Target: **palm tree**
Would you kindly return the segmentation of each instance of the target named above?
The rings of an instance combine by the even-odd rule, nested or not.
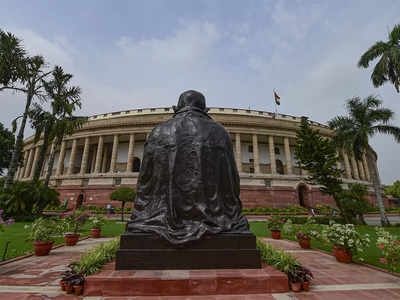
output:
[[[38,110],[37,116],[39,121],[37,125],[37,129],[44,132],[43,136],[44,142],[40,155],[38,177],[39,177],[41,167],[44,161],[46,152],[50,141],[54,140],[54,147],[50,154],[47,173],[45,181],[45,185],[48,186],[55,158],[55,150],[61,143],[64,136],[73,134],[75,130],[80,128],[87,121],[87,117],[79,117],[73,116],[73,112],[78,108],[81,108],[81,100],[80,96],[81,92],[80,88],[76,86],[69,86],[72,75],[64,72],[60,66],[56,66],[52,73],[52,79],[47,82],[43,82],[47,97],[52,99],[51,106],[51,113],[43,112],[43,110]],[[39,132],[37,135],[41,136]]]
[[[387,42],[379,41],[369,48],[361,57],[358,63],[358,67],[368,68],[370,63],[377,58],[380,57],[379,61],[375,66],[371,75],[371,79],[375,87],[379,87],[389,80],[393,83],[397,92],[400,92],[400,24],[397,24],[389,34]]]
[[[327,123],[336,132],[334,139],[339,149],[344,149],[354,154],[357,159],[361,159],[362,155],[366,155],[367,161],[376,195],[376,199],[379,207],[382,226],[390,224],[385,212],[381,192],[381,185],[376,164],[377,156],[375,152],[369,144],[369,139],[378,133],[391,135],[395,138],[396,142],[400,142],[400,128],[389,124],[395,113],[389,109],[381,107],[382,101],[371,95],[361,100],[358,96],[348,100],[346,105],[348,116],[337,116]]]
[[[46,111],[43,107],[35,103],[30,112],[31,122],[32,126],[35,130],[35,143],[39,140],[43,133],[43,144],[39,155],[39,159],[34,172],[33,180],[38,180],[42,169],[48,147],[52,139],[51,133],[57,121],[66,116],[71,117],[73,111],[77,108],[81,108],[80,89],[79,87],[68,87],[69,82],[73,76],[71,74],[65,73],[60,66],[56,66],[52,72],[52,79],[48,81],[43,80],[43,84],[46,94],[46,98],[51,99],[50,107],[50,111]]]

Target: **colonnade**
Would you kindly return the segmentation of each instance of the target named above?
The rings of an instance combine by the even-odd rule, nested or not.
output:
[[[105,147],[105,137],[111,135],[104,135],[88,137],[67,139],[62,141],[59,151],[58,161],[54,175],[58,177],[65,175],[71,175],[78,174],[82,176],[88,173],[95,174],[103,173],[132,172],[134,164],[135,142],[135,133],[112,134],[113,140],[111,150],[111,157],[109,160],[109,147]],[[270,166],[270,170],[269,174],[273,175],[278,174],[277,167],[277,161],[275,151],[276,138],[283,139],[283,145],[285,161],[285,170],[284,175],[294,175],[294,168],[292,160],[292,155],[290,147],[290,141],[294,141],[295,137],[268,135],[266,140],[266,135],[255,134],[251,134],[250,142],[253,150],[252,173],[259,174],[263,174],[266,172],[261,172],[260,163],[259,141],[261,137],[268,142],[268,151]],[[358,161],[352,156],[342,151],[342,154],[345,173],[344,177],[350,179],[370,181],[370,173],[365,155],[363,155],[362,160]],[[32,178],[39,158],[40,145],[36,145],[24,151],[23,155],[24,163],[22,167],[17,170],[16,179]],[[121,136],[129,136],[128,148],[128,152],[125,170],[117,170],[117,166],[118,150]],[[243,164],[241,147],[242,143],[241,139],[244,134],[248,138],[249,134],[233,132],[235,156],[237,167],[239,172],[243,173]],[[73,169],[77,160],[78,146],[78,140],[84,140],[83,149],[81,162],[78,170]],[[72,142],[69,160],[68,169],[64,173],[64,162],[67,150],[67,145]],[[52,143],[50,151],[58,151]],[[90,163],[88,154],[92,153]],[[337,168],[343,168],[339,162]],[[148,133],[144,133],[146,139]],[[43,170],[42,174],[44,177],[45,173]],[[92,143],[96,139],[96,143]]]

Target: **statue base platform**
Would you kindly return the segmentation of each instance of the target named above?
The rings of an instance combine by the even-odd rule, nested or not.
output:
[[[116,270],[176,270],[199,269],[254,269],[261,268],[261,263],[260,252],[256,246],[256,238],[251,232],[243,233],[222,233],[214,235],[205,235],[199,240],[191,242],[181,246],[172,245],[164,239],[154,234],[148,233],[132,233],[126,232],[121,237],[120,248],[117,252],[116,259]]]

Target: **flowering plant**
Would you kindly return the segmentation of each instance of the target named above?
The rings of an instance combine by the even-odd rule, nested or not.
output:
[[[368,247],[370,242],[369,236],[368,234],[362,235],[356,231],[354,224],[346,224],[344,225],[331,222],[322,232],[323,239],[327,242],[337,247],[342,248],[347,251],[351,250],[354,254],[358,252],[362,252],[364,248]],[[362,258],[359,259],[362,260]]]
[[[387,231],[380,227],[376,228],[377,237],[377,245],[379,249],[381,249],[384,256],[383,258],[380,258],[380,262],[387,265],[389,270],[394,273],[396,270],[400,270],[400,237],[392,235]]]
[[[81,231],[82,226],[85,224],[89,217],[93,215],[90,211],[76,210],[75,211],[71,211],[67,212],[62,218],[64,219],[61,225],[63,233],[71,233],[76,234],[80,231]]]
[[[91,225],[91,228],[102,228],[102,227],[106,222],[106,218],[101,215],[93,215],[89,217],[89,221]]]
[[[294,225],[290,219],[287,221],[283,227],[283,231],[287,234],[291,235],[295,235],[298,240],[307,240],[312,238],[319,238],[320,236],[318,232],[316,227],[318,226],[315,221],[313,217],[308,217],[306,223],[302,224],[298,224]]]
[[[266,224],[266,227],[270,230],[281,230],[281,229],[283,225],[287,221],[283,218],[278,217],[280,216],[271,216],[268,220]]]
[[[24,226],[24,230],[30,228],[30,232],[29,235],[28,240],[46,242],[50,241],[54,235],[58,234],[58,228],[55,220],[51,218],[38,218],[33,222],[31,226],[27,225]]]
[[[11,218],[7,220],[4,220],[1,215],[3,214],[3,210],[0,210],[0,231],[4,231],[4,226],[10,226],[14,223],[14,219]]]

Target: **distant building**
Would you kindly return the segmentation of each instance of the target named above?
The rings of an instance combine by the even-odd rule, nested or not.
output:
[[[60,149],[56,149],[56,154],[50,185],[59,191],[61,200],[68,199],[68,206],[76,206],[82,204],[104,206],[108,204],[117,204],[109,200],[109,195],[116,187],[123,186],[135,187],[142,160],[145,140],[155,125],[167,120],[173,116],[173,108],[144,108],[104,114],[92,116],[82,129],[64,139]],[[294,156],[294,145],[296,141],[296,132],[300,127],[301,117],[252,110],[225,108],[211,108],[209,114],[226,128],[231,135],[241,182],[241,197],[244,207],[283,207],[289,205],[299,205],[307,207],[313,207],[318,204],[335,204],[331,198],[321,194],[318,187],[305,184],[306,172],[299,167]],[[365,158],[360,161],[343,152],[344,161],[336,166],[344,170],[344,183],[359,182],[370,186],[370,174]],[[16,178],[21,181],[31,178],[38,159],[41,142],[34,144],[33,137],[25,139],[23,151],[24,166],[17,171]],[[328,137],[334,133],[326,126],[315,122],[311,122],[313,127],[320,130],[321,134]],[[42,172],[42,177],[47,169],[47,159]],[[371,202],[375,198],[371,192]]]

